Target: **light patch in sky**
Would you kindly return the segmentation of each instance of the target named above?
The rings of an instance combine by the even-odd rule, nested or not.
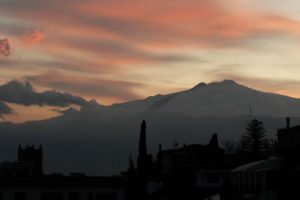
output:
[[[51,106],[42,106],[44,107],[32,105],[34,106],[24,106],[19,104],[9,103],[5,103],[15,111],[14,113],[9,115],[5,115],[2,119],[0,119],[2,121],[11,121],[15,123],[24,123],[22,122],[41,120],[47,119],[61,115],[62,114],[55,111],[54,110],[58,108]]]

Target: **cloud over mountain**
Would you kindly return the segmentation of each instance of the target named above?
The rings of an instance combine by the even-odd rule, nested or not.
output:
[[[29,82],[22,83],[16,80],[14,80],[0,86],[0,101],[25,105],[25,106],[34,105],[45,106],[43,105],[54,106],[65,107],[73,104],[81,106],[86,105],[87,101],[83,98],[66,93],[62,93],[54,90],[52,91],[37,92]],[[4,104],[2,107],[0,103],[0,108],[2,108],[3,114],[8,114],[12,111]]]

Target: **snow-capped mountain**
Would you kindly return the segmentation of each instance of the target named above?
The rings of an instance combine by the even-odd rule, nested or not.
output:
[[[176,93],[165,95],[159,95],[148,98],[144,100],[135,101],[112,106],[113,108],[117,108],[132,113],[155,112],[195,116],[233,116],[248,115],[251,108],[253,115],[264,116],[284,117],[285,116],[300,116],[300,100],[285,96],[276,94],[263,92],[246,87],[231,80],[225,80],[221,82],[214,82],[209,84],[201,83],[192,88],[192,89]]]

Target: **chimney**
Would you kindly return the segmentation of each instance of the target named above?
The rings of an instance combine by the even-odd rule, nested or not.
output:
[[[290,118],[288,116],[286,119],[286,128],[289,129],[290,127]]]

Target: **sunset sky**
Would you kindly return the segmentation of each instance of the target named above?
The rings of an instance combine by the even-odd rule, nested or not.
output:
[[[160,93],[163,94],[188,89],[201,82],[208,82],[232,79],[244,85],[265,91],[273,92],[300,98],[300,23],[299,0],[174,0],[170,1],[158,0],[6,0],[0,0],[0,86],[12,80],[29,81],[37,91],[55,90],[72,94],[87,99],[96,99],[98,103],[105,105],[143,98]],[[30,111],[44,109],[44,112],[37,112],[29,119],[38,119],[52,115],[54,111],[33,104]],[[9,104],[19,113],[30,108],[26,106]],[[26,121],[16,115],[5,117],[13,122]]]

